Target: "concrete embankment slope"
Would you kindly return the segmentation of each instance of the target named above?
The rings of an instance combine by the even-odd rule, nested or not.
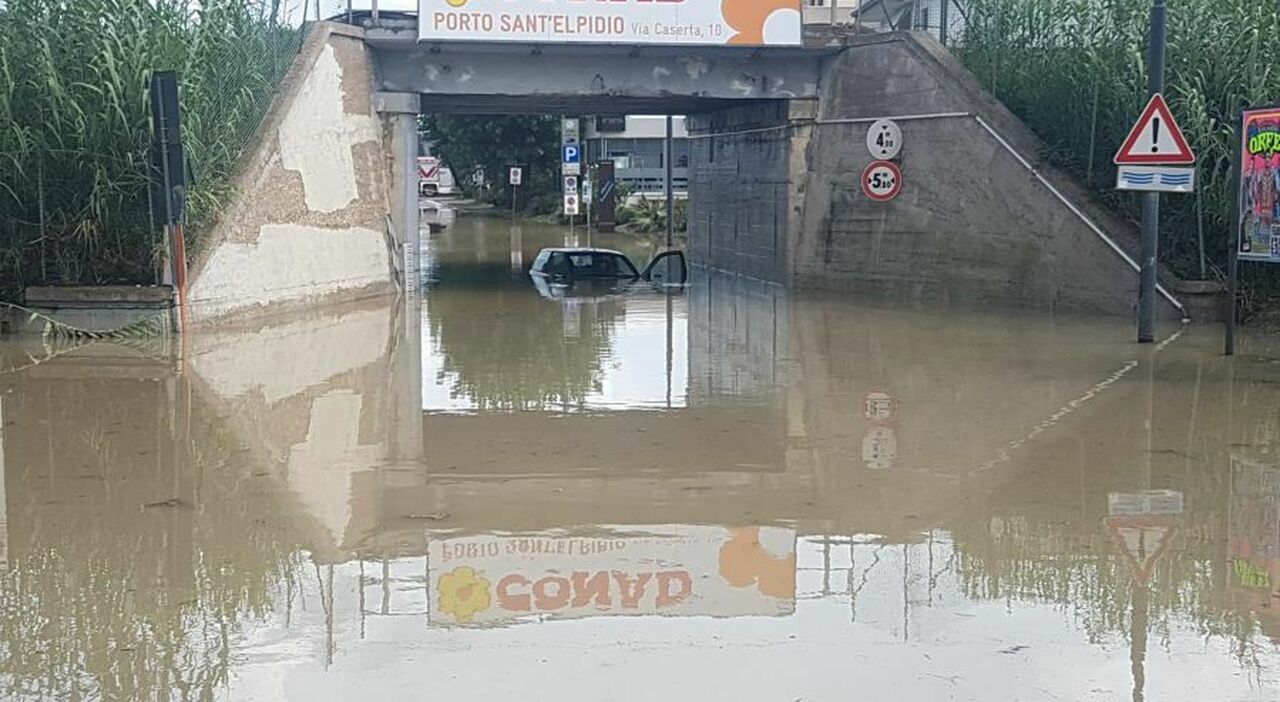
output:
[[[959,301],[1129,315],[1135,306],[1138,277],[1132,265],[1135,236],[1132,226],[1090,202],[1086,191],[1065,174],[1040,161],[1043,146],[1021,122],[985,92],[958,61],[928,37],[905,33],[860,39],[829,60],[822,73],[818,117],[808,143],[802,226],[792,232],[791,282],[800,287],[849,290],[934,301]],[[904,133],[901,163],[905,184],[899,197],[888,203],[874,202],[861,193],[859,175],[872,160],[864,141],[871,118],[895,116]],[[1162,294],[1158,313],[1175,319],[1183,313]]]
[[[205,234],[202,249],[191,271],[188,298],[190,319],[198,325],[386,292],[395,284],[394,241],[388,219],[395,206],[391,201],[392,169],[386,144],[390,130],[373,108],[374,64],[360,29],[320,22],[315,25],[284,81],[259,131],[258,142],[245,152],[234,197],[218,222]]]

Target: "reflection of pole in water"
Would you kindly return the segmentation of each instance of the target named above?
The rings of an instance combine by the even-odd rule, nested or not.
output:
[[[1150,591],[1146,587],[1136,583],[1131,583],[1131,611],[1130,656],[1133,685],[1132,702],[1143,702],[1144,697],[1145,677],[1144,665],[1147,640],[1148,615]]]
[[[523,272],[522,242],[522,228],[516,224],[512,224],[509,229],[510,264],[512,272]]]
[[[909,621],[908,576],[908,545],[904,543],[902,546],[903,570],[902,581],[903,603],[903,641],[906,642],[909,637],[908,629]]]
[[[666,408],[671,409],[672,393],[673,351],[673,303],[670,293],[666,293],[666,369]]]
[[[6,480],[5,471],[4,438],[4,415],[3,411],[4,397],[0,394],[0,572],[8,571],[8,544],[7,521],[7,506],[5,484]]]

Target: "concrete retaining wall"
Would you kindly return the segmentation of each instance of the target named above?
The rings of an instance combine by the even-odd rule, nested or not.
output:
[[[992,98],[948,52],[927,36],[901,33],[859,39],[824,63],[817,105],[806,99],[751,103],[690,118],[690,251],[694,263],[796,287],[854,291],[922,302],[1009,306],[1128,315],[1134,312],[1138,275],[1121,254],[1094,231],[1082,214],[1136,261],[1136,230],[1090,200],[1087,192],[1066,175],[1039,161],[1044,146],[1016,117]],[[900,195],[889,203],[873,202],[860,191],[861,172],[872,160],[865,146],[865,132],[874,118],[898,116],[905,143],[900,162],[906,182]],[[1162,297],[1159,310],[1166,317],[1179,317],[1182,312]],[[1037,175],[1043,176],[1070,204],[1064,203]],[[1172,277],[1161,278],[1172,289]]]
[[[388,131],[373,106],[374,64],[360,29],[322,22],[314,26],[260,129],[260,142],[248,152],[236,183],[237,194],[220,221],[202,237],[202,250],[192,268],[187,298],[191,322],[199,325],[307,306],[321,300],[349,299],[387,292],[393,287],[394,238],[388,229],[390,173]]]
[[[1065,175],[1039,161],[1042,145],[1023,124],[987,94],[954,58],[927,36],[898,34],[858,42],[828,62],[822,77],[819,124],[811,146],[804,217],[794,254],[793,279],[798,286],[866,291],[900,297],[1125,314],[1133,313],[1138,274],[974,117],[978,117],[1123,248],[1133,246],[1133,228],[1090,202],[1086,192]],[[901,194],[889,203],[874,202],[860,192],[860,174],[872,160],[864,144],[868,123],[822,124],[824,120],[946,113],[968,113],[972,116],[899,121],[904,134],[901,162],[904,184]],[[1166,316],[1180,316],[1179,310],[1162,299],[1159,311]]]

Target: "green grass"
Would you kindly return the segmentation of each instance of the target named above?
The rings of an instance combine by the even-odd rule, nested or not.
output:
[[[25,284],[154,283],[160,244],[159,228],[150,215],[150,121],[148,87],[154,70],[176,70],[180,76],[183,116],[183,136],[195,182],[189,192],[189,253],[198,251],[200,231],[228,198],[232,168],[268,107],[272,93],[301,43],[303,31],[297,19],[285,16],[283,7],[247,0],[9,0],[0,13],[0,299],[13,297]]]

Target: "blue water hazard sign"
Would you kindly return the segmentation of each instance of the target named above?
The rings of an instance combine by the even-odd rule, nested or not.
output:
[[[581,157],[581,147],[577,144],[564,144],[562,151],[562,162],[566,164],[575,164],[580,163]]]

